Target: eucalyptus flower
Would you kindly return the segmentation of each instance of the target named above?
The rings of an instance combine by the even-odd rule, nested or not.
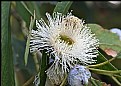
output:
[[[96,62],[96,58],[98,53],[97,48],[99,44],[99,40],[97,39],[96,38],[94,33],[93,35],[89,27],[85,24],[84,20],[80,19],[79,18],[74,16],[71,12],[66,15],[62,15],[62,13],[55,12],[52,16],[48,13],[46,13],[47,19],[47,21],[42,20],[44,19],[36,20],[36,25],[37,29],[36,30],[32,30],[30,42],[30,51],[33,52],[39,51],[46,50],[46,54],[47,53],[51,56],[48,58],[54,58],[54,61],[50,68],[46,71],[47,73],[47,75],[54,83],[59,84],[61,84],[56,81],[60,79],[60,83],[63,78],[65,77],[63,77],[68,71],[69,73],[70,68],[73,68],[76,64],[80,64],[85,65],[91,64]]]

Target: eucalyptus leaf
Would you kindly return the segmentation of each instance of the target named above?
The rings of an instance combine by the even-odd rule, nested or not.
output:
[[[41,18],[40,10],[41,11],[40,7],[38,6],[41,5],[36,3],[38,2],[34,1],[30,1],[32,2],[27,1],[26,4],[30,11],[33,12],[34,12],[35,9],[36,17],[38,20]]]
[[[107,55],[107,52],[106,54],[105,49],[110,49],[114,50],[118,53],[120,53],[121,49],[121,41],[120,41],[118,36],[116,34],[112,33],[109,31],[105,29],[104,29],[100,26],[96,24],[88,24],[88,26],[89,26],[93,33],[95,33],[96,37],[98,38],[100,42],[100,46],[99,47],[101,48],[98,49],[99,53],[98,57],[97,58],[97,63],[99,63],[109,60],[107,58],[111,57],[112,58],[111,56]],[[110,71],[114,70],[118,70],[116,67],[109,62],[109,63],[102,66],[97,67],[97,68],[105,70],[112,70]],[[121,79],[121,77],[118,78]]]
[[[121,50],[121,42],[119,38],[116,34],[109,31],[110,30],[102,29],[104,28],[99,25],[95,24],[88,24],[88,25],[92,31],[94,33],[95,33],[96,36],[99,40],[100,44],[100,48],[105,51],[106,49],[109,50],[109,49],[116,52],[117,53],[117,57],[120,58],[121,58],[121,54],[120,56]]]
[[[1,62],[2,66],[2,74],[1,72],[2,78],[2,86],[9,86],[7,85],[11,86],[15,86],[14,76],[14,72],[13,57],[12,53],[11,40],[11,36],[10,21],[10,2],[2,2],[2,7],[1,5],[2,9],[2,17],[1,15],[2,19],[2,30],[1,28],[2,35],[1,39],[2,45],[2,50],[1,48],[2,56],[2,64]]]
[[[53,12],[59,12],[65,14],[67,13],[70,7],[73,2],[71,1],[64,1],[62,2],[58,2]]]
[[[33,16],[32,12],[28,9],[27,8],[27,7],[24,2],[22,2],[18,1],[17,3],[16,1],[16,9],[18,13],[25,22],[26,22],[27,26],[28,27],[29,27],[30,19],[31,16]]]

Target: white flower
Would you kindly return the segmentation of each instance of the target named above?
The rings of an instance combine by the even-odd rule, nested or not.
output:
[[[90,28],[85,25],[83,20],[76,17],[69,13],[67,15],[63,15],[60,13],[53,13],[53,17],[52,15],[51,17],[49,13],[46,13],[46,15],[48,19],[47,23],[42,19],[38,21],[36,19],[36,24],[37,30],[32,30],[31,38],[30,43],[30,51],[33,52],[37,51],[46,50],[48,54],[49,53],[51,59],[52,55],[54,58],[54,62],[51,67],[47,70],[47,74],[49,78],[51,78],[50,75],[53,74],[53,78],[55,74],[54,73],[49,72],[51,71],[56,72],[56,74],[63,74],[67,73],[67,71],[75,65],[78,64],[88,65],[89,64],[97,62],[93,58],[97,57],[97,52],[98,54],[96,47],[97,49],[99,42],[98,43],[98,39],[95,38],[94,34],[92,34]]]

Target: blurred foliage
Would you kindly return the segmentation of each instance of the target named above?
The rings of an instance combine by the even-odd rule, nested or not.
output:
[[[26,66],[25,67],[24,60],[24,56],[29,28],[30,21],[34,14],[34,9],[36,14],[36,19],[39,20],[40,18],[46,19],[45,13],[48,12],[52,15],[53,11],[62,10],[60,9],[53,9],[58,6],[56,4],[59,2],[55,1],[12,1],[11,4],[11,13],[10,17],[11,31],[12,47],[13,51],[14,63],[16,79],[16,82],[17,86],[21,86],[31,78],[37,74],[38,70],[35,64],[37,59],[38,61],[41,59],[41,55],[40,53],[32,54],[29,53],[28,56],[28,61]],[[85,20],[91,28],[92,30],[92,32],[94,32],[101,42],[102,44],[99,51],[102,53],[103,53],[104,57],[100,54],[99,56],[98,63],[106,61],[106,59],[108,59],[112,58],[111,56],[107,55],[107,53],[105,51],[107,48],[116,51],[117,53],[116,59],[110,63],[109,63],[104,66],[100,67],[100,69],[113,70],[121,69],[121,67],[119,63],[121,63],[121,42],[116,35],[108,30],[115,27],[121,29],[121,10],[120,12],[121,6],[121,2],[119,2],[119,4],[110,3],[109,1],[105,1],[103,2],[99,1],[93,2],[95,1],[84,1],[76,2],[78,1],[73,1],[73,3],[69,3],[71,4],[67,6],[69,7],[64,10],[70,12],[72,10],[73,15]],[[106,82],[104,84],[110,84],[110,82],[112,86],[116,86],[117,85],[113,80],[108,77],[107,80],[106,80],[100,76],[97,75],[101,81]],[[102,85],[98,80],[92,79],[93,84],[97,83]],[[33,84],[32,83],[27,86],[33,86]],[[34,29],[36,28],[34,24]],[[95,86],[97,85],[93,85],[91,86]],[[107,86],[109,85],[105,85],[103,86]],[[112,80],[109,82],[107,81]],[[39,64],[41,63],[36,63]]]
[[[2,81],[1,85],[4,86],[8,86],[8,84],[11,86],[15,86],[14,72],[13,57],[12,51],[11,40],[11,35],[10,20],[10,15],[9,17],[10,13],[10,2],[2,2],[2,12],[1,16],[2,20],[1,18],[2,23],[1,30],[2,34],[1,35],[1,41],[2,45],[1,47],[1,51],[2,57],[1,55],[2,60],[1,65],[2,66],[1,69],[2,70],[1,73],[2,76],[1,81]]]
[[[77,15],[79,17],[84,19],[84,21],[85,19],[87,23],[95,23],[100,25],[104,28],[110,29],[116,27],[121,29],[121,19],[120,21],[121,17],[121,10],[120,12],[121,6],[121,2],[119,1],[116,5],[114,0],[114,3],[111,3],[107,1],[102,1],[104,2],[100,1],[89,1],[81,2],[75,1],[70,8],[71,9],[73,10],[73,14]]]

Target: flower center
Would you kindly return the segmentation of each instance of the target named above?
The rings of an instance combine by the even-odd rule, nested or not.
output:
[[[72,45],[74,42],[71,38],[65,35],[60,35],[60,39],[66,42],[67,43],[69,44],[67,45]]]

